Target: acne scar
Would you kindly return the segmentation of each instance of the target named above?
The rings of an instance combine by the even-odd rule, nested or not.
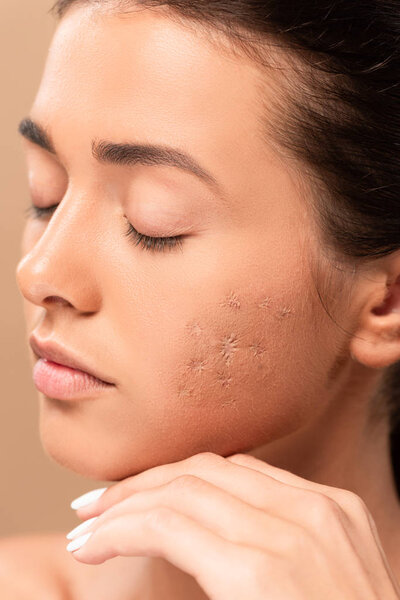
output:
[[[192,323],[187,324],[186,327],[189,333],[190,334],[194,336],[199,336],[202,332],[203,330],[198,323],[194,322],[190,322]]]
[[[279,317],[282,318],[286,317],[294,312],[292,310],[290,307],[286,306],[284,306],[280,311],[279,313]]]
[[[194,390],[193,388],[186,388],[185,386],[178,388],[178,394],[179,398],[185,399],[186,398],[191,398],[193,394]]]
[[[220,306],[226,307],[230,307],[235,309],[239,309],[241,305],[240,299],[239,298],[235,292],[231,291],[229,295],[225,300],[220,303]]]
[[[220,385],[225,388],[229,387],[232,381],[232,377],[228,376],[228,375],[221,371],[217,371],[217,380]]]
[[[252,351],[255,358],[259,357],[266,351],[265,348],[262,347],[260,343],[257,342],[249,346]]]
[[[270,297],[266,297],[257,305],[261,308],[269,308],[271,304],[272,300],[272,298]]]
[[[203,402],[208,390],[214,390],[215,401],[226,410],[238,410],[241,396],[239,392],[244,373],[253,374],[254,378],[264,384],[271,371],[272,365],[270,357],[270,337],[267,332],[273,331],[273,320],[287,318],[293,313],[291,305],[284,296],[280,300],[262,291],[258,296],[247,298],[245,294],[229,289],[218,298],[216,305],[221,307],[216,313],[215,305],[205,312],[198,315],[194,314],[185,322],[184,359],[179,370],[179,380],[176,390],[182,403]]]
[[[191,359],[187,364],[188,369],[196,373],[200,373],[204,371],[207,360]]]
[[[234,333],[232,333],[228,336],[226,336],[220,341],[221,346],[221,350],[220,352],[227,365],[230,365],[233,359],[234,353],[238,350],[237,346],[238,340]]]
[[[238,410],[237,401],[237,399],[229,398],[228,399],[221,402],[220,405],[222,407],[228,406],[229,407],[235,407],[236,410]]]

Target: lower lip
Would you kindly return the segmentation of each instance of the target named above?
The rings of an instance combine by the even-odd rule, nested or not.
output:
[[[64,400],[89,396],[105,390],[113,386],[85,372],[62,365],[55,362],[40,358],[36,363],[33,369],[33,380],[37,389],[49,397]]]

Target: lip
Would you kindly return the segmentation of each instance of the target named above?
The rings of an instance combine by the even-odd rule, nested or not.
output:
[[[33,333],[29,338],[29,343],[34,353],[38,359],[42,358],[59,364],[88,374],[106,384],[111,385],[115,385],[114,383],[107,378],[107,379],[95,369],[90,366],[85,362],[56,342],[47,340],[39,340]]]

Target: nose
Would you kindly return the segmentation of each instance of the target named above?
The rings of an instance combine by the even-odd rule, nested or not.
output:
[[[61,306],[87,313],[95,312],[99,308],[101,299],[97,269],[95,244],[99,242],[100,237],[96,231],[96,221],[94,217],[93,206],[85,201],[73,202],[72,197],[65,197],[49,220],[43,223],[43,231],[40,236],[32,242],[19,262],[16,269],[16,278],[19,289],[26,300],[50,310],[55,310]]]

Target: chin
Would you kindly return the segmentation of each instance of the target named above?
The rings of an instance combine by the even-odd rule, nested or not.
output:
[[[42,423],[40,430],[40,440],[43,451],[50,459],[59,465],[88,479],[112,482],[117,482],[140,473],[150,468],[174,461],[169,456],[153,454],[154,449],[143,443],[142,447],[138,446],[129,448],[118,446],[114,437],[107,442],[100,444],[94,442],[90,435],[80,440],[72,440],[65,431],[63,432],[58,428],[48,426],[48,423]],[[182,455],[181,459],[187,457]]]
[[[142,471],[141,465],[136,466],[132,460],[127,464],[114,454],[104,445],[95,444],[89,436],[79,440],[75,439],[65,431],[60,431],[58,427],[51,426],[43,419],[40,426],[40,440],[43,451],[50,459],[59,465],[88,479],[106,481],[118,481]],[[118,448],[113,444],[113,451],[118,454]]]
[[[84,457],[80,452],[76,453],[63,443],[48,438],[48,436],[41,436],[41,444],[44,452],[48,457],[59,465],[84,477],[92,480],[113,481],[118,481],[128,476],[119,469],[112,465],[91,457]]]

